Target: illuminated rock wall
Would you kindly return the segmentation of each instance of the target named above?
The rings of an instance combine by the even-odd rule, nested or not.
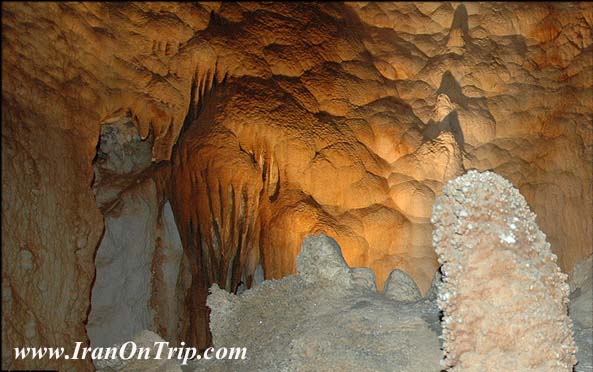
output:
[[[375,271],[379,289],[393,268],[407,272],[425,292],[438,265],[431,246],[430,210],[444,182],[467,169],[492,169],[515,183],[539,217],[539,226],[547,233],[561,268],[566,271],[592,252],[592,152],[592,4],[586,3],[506,4],[476,3],[349,3],[345,4],[253,3],[7,3],[2,5],[2,38],[3,306],[3,356],[17,345],[50,346],[88,339],[85,331],[95,269],[94,257],[105,225],[92,191],[93,164],[101,126],[129,116],[142,138],[152,137],[151,161],[171,170],[156,183],[171,205],[192,276],[194,296],[182,299],[195,320],[184,339],[203,346],[208,342],[205,290],[212,282],[230,290],[249,283],[260,263],[267,279],[294,273],[296,255],[302,239],[309,233],[325,232],[337,240],[349,266],[368,266]],[[3,357],[3,368],[59,368],[61,363],[13,362]]]

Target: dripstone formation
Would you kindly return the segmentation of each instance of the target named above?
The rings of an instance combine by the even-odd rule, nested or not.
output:
[[[569,287],[566,282],[567,276],[561,272],[544,233],[537,227],[535,214],[531,212],[524,198],[512,184],[496,173],[472,171],[445,184],[442,196],[436,199],[432,220],[434,226],[433,243],[442,267],[443,281],[439,289],[438,305],[443,311],[442,328],[445,358],[440,363],[450,371],[571,371],[576,362],[572,323],[567,314]]]
[[[428,291],[438,263],[431,241],[433,204],[446,182],[470,169],[495,171],[513,183],[527,200],[558,257],[558,266],[567,273],[593,253],[593,88],[593,2],[500,3],[496,2],[2,2],[2,292],[1,370],[92,371],[92,360],[14,358],[15,347],[68,347],[79,341],[95,346],[124,342],[146,328],[176,346],[181,342],[204,349],[212,344],[206,298],[213,283],[231,293],[241,293],[266,280],[295,275],[300,244],[307,235],[324,232],[338,243],[347,266],[369,268],[352,270],[352,281],[381,291],[394,268],[406,273],[416,285],[398,272],[390,279],[411,285],[390,287],[383,293],[401,305]],[[592,340],[590,331],[579,333],[575,322],[576,342]]]

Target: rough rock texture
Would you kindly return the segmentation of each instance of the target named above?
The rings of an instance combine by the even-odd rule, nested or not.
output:
[[[145,182],[134,194],[129,193],[119,200],[122,205],[117,216],[107,216],[105,222],[105,234],[98,249],[95,260],[96,268],[96,277],[91,296],[91,308],[87,328],[92,347],[101,346],[109,346],[127,341],[144,329],[154,329],[154,315],[150,306],[152,274],[151,270],[155,238],[156,210],[151,208],[156,206],[156,194],[154,182]],[[149,196],[145,200],[144,195]]]
[[[3,368],[69,368],[60,362],[13,362],[8,353],[14,346],[56,346],[84,339],[94,273],[94,257],[104,226],[91,189],[94,159],[102,124],[130,118],[142,138],[152,137],[151,160],[172,160],[171,184],[157,190],[167,190],[193,277],[192,296],[183,299],[194,320],[184,340],[203,346],[208,343],[205,298],[212,282],[230,291],[249,286],[259,264],[266,278],[277,278],[295,272],[295,256],[305,235],[325,231],[340,243],[347,264],[373,268],[379,290],[394,267],[407,272],[424,293],[438,264],[430,244],[432,204],[444,182],[470,168],[494,170],[515,183],[538,214],[563,270],[570,272],[576,262],[591,254],[592,216],[592,40],[593,6],[589,3],[502,4],[498,3],[330,3],[2,3],[2,187]]]
[[[432,281],[431,286],[427,292],[425,298],[429,300],[430,301],[436,301],[438,297],[438,288],[439,288],[442,281],[442,275],[440,269],[436,270]]]
[[[441,280],[441,273],[437,270],[427,298],[413,302],[397,302],[378,295],[372,285],[358,284],[355,279],[360,271],[369,273],[363,268],[347,268],[335,241],[323,235],[307,237],[297,258],[299,275],[267,281],[239,296],[232,295],[213,285],[207,304],[212,307],[211,322],[215,346],[241,345],[247,347],[249,360],[245,362],[229,361],[196,361],[187,366],[188,371],[239,369],[243,370],[296,371],[319,370],[420,371],[441,370],[433,356],[437,349],[413,351],[417,342],[428,342],[434,345],[434,337],[442,334],[436,296],[432,296]],[[583,312],[571,312],[575,326],[575,338],[579,348],[575,372],[591,371],[593,351],[593,333],[590,327],[582,327],[577,313],[588,319],[593,315]],[[577,301],[581,296],[590,301],[592,292],[579,291],[578,288],[591,287],[591,270],[590,259],[577,267],[571,275],[572,294],[571,309],[575,306],[588,306],[585,301]],[[491,369],[483,363],[477,363],[466,369],[479,371],[498,370],[565,370],[556,366],[527,367],[513,358],[510,365],[504,365],[506,357],[500,357]],[[409,322],[422,329],[427,325],[435,333],[422,341],[423,333],[406,328],[407,343],[401,339],[402,325]],[[491,306],[487,305],[484,310],[487,318],[495,315]],[[417,363],[423,356],[429,356],[424,363],[413,368],[408,363]],[[488,298],[491,304],[501,300],[505,301],[509,297],[495,298]],[[538,324],[532,327],[537,331],[545,331],[545,327]],[[401,354],[409,356],[408,362],[402,362]],[[427,322],[421,327],[417,316]],[[543,357],[555,361],[552,353]],[[498,340],[505,339],[501,333],[497,333]],[[390,344],[397,339],[397,346]],[[371,271],[371,281],[366,283],[374,283]],[[536,354],[526,354],[532,358]],[[507,293],[496,293],[503,296]]]
[[[93,187],[98,205],[105,218],[105,231],[95,257],[96,274],[91,296],[91,307],[86,328],[92,347],[109,346],[129,341],[141,330],[157,331],[175,346],[187,330],[187,326],[179,325],[180,320],[187,323],[183,299],[187,292],[186,263],[183,259],[183,250],[169,201],[161,201],[157,188],[158,174],[151,172],[152,137],[142,140],[130,120],[125,118],[120,121],[103,125],[94,164],[95,174]]]
[[[490,371],[511,370],[550,371],[571,371],[576,362],[572,323],[567,314],[569,287],[566,283],[567,275],[561,272],[544,234],[538,227],[525,199],[511,183],[495,173],[472,171],[445,184],[442,196],[436,199],[432,220],[435,225],[433,240],[442,268],[443,282],[439,290],[439,306],[443,311],[444,360],[443,366],[456,371]]]
[[[207,305],[211,308],[211,323],[214,347],[244,346],[248,349],[246,361],[210,361],[202,360],[191,363],[189,370],[223,371],[227,370],[268,371],[354,370],[359,371],[439,371],[440,350],[437,335],[431,328],[438,323],[438,310],[434,304],[423,301],[405,303],[393,301],[378,295],[374,288],[357,284],[354,273],[359,271],[347,266],[336,242],[325,235],[313,235],[306,238],[297,260],[298,275],[289,276],[279,280],[268,280],[236,297],[213,284]]]
[[[79,371],[93,368],[89,360],[64,362],[52,360],[14,360],[13,348],[26,346],[47,347],[61,347],[87,341],[85,323],[90,305],[91,284],[94,277],[94,254],[103,230],[103,221],[90,189],[93,173],[91,163],[95,155],[96,135],[94,139],[88,122],[72,122],[72,126],[81,125],[75,131],[60,127],[61,120],[47,118],[39,109],[31,109],[40,103],[14,102],[14,91],[8,87],[10,83],[5,46],[6,29],[3,23],[2,98],[2,355],[2,369],[55,369]],[[31,88],[36,93],[40,88]]]
[[[593,296],[593,256],[589,256],[589,258],[579,263],[569,275],[569,283],[571,290],[571,297],[574,295],[577,299],[572,299],[569,304],[569,310],[571,315],[575,320],[580,322],[585,328],[593,328],[593,302],[588,300]]]
[[[575,368],[575,372],[589,372],[593,371],[593,256],[589,256],[589,258],[576,265],[574,270],[569,275],[569,283],[571,290],[569,306],[569,313],[574,325],[574,336],[578,349],[576,356],[578,362]]]
[[[422,295],[413,279],[403,271],[397,269],[392,271],[384,285],[382,292],[382,295],[395,301],[417,301],[421,299]]]
[[[256,265],[261,264],[266,278],[279,278],[295,272],[295,259],[300,241],[309,233],[325,232],[339,242],[348,265],[369,267],[375,271],[379,290],[394,267],[407,272],[425,292],[437,264],[430,242],[430,213],[443,183],[471,168],[495,170],[517,184],[542,219],[541,226],[548,232],[562,268],[569,272],[574,263],[592,251],[591,202],[591,173],[593,103],[591,99],[591,5],[570,4],[537,6],[476,4],[442,5],[335,3],[329,4],[222,4],[208,28],[201,35],[219,58],[216,72],[229,72],[225,79],[206,84],[199,94],[173,156],[174,209],[186,250],[192,251],[194,282],[192,303],[194,343],[207,344],[205,298],[212,282],[234,293],[243,282],[249,288]],[[498,8],[519,18],[499,19]],[[223,30],[232,30],[232,41]]]

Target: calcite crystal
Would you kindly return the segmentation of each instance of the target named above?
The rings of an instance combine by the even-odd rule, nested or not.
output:
[[[576,361],[572,325],[567,313],[569,287],[566,281],[567,277],[559,268],[545,236],[536,223],[536,216],[530,210],[524,198],[510,182],[495,173],[472,171],[445,184],[442,196],[436,199],[432,220],[434,226],[433,243],[442,267],[443,281],[439,288],[438,303],[444,314],[442,321],[445,358],[441,365],[453,371],[571,371]]]

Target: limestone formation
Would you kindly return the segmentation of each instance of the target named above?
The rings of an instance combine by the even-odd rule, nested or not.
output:
[[[146,232],[157,240],[146,245],[143,262],[156,262],[149,307],[155,310],[155,328],[167,341],[182,340],[203,347],[210,343],[206,297],[213,282],[230,292],[267,280],[296,273],[296,259],[302,239],[312,233],[328,233],[341,247],[347,265],[372,268],[379,291],[394,268],[409,273],[424,294],[438,265],[431,243],[430,210],[444,183],[470,169],[493,170],[514,182],[537,214],[561,267],[566,272],[592,253],[593,111],[592,4],[558,2],[537,4],[353,2],[341,3],[243,2],[142,3],[6,2],[2,4],[2,369],[91,369],[90,361],[15,361],[10,352],[16,346],[60,346],[88,340],[87,325],[92,308],[95,273],[106,273],[95,261],[106,246],[122,246],[125,230],[109,243],[115,220],[142,222],[148,215],[116,218],[117,210],[150,211]],[[180,253],[171,233],[174,220],[183,250],[176,296],[168,296]],[[93,165],[103,162],[105,151],[118,154],[119,174],[108,161],[97,175]],[[122,207],[132,194],[152,205],[148,208]],[[369,285],[371,274],[358,271],[355,281]],[[153,181],[157,198],[138,192]],[[160,222],[168,201],[171,214]]]
[[[382,293],[383,296],[396,301],[409,301],[413,302],[421,299],[422,295],[413,279],[403,271],[397,269],[392,271],[385,283]]]
[[[105,234],[98,249],[95,260],[96,268],[96,277],[91,296],[91,307],[87,329],[92,347],[112,345],[125,342],[144,329],[155,328],[153,311],[150,306],[152,271],[152,260],[154,252],[156,212],[153,208],[156,204],[156,194],[154,182],[146,182],[133,194],[129,193],[120,199],[122,206],[117,217],[108,215],[105,222]]]
[[[433,217],[434,229],[433,240],[442,267],[443,281],[439,289],[439,306],[443,311],[444,360],[442,366],[454,371],[498,371],[502,370],[571,371],[576,361],[572,323],[567,314],[569,287],[566,283],[567,275],[561,272],[544,233],[540,230],[524,198],[511,183],[495,173],[472,171],[447,183],[443,189],[443,194],[435,203]]]
[[[455,106],[450,99],[446,94],[442,93],[437,96],[437,98],[434,109],[434,118],[436,122],[442,122],[450,114],[456,110]]]
[[[352,282],[352,277],[350,269],[344,260],[339,246],[333,239],[324,234],[320,235],[311,235],[304,239],[301,248],[301,252],[297,257],[297,271],[299,275],[305,283],[314,285],[336,287],[334,288],[350,287]]]
[[[276,280],[268,280],[238,296],[229,293],[213,284],[207,305],[211,308],[211,328],[215,347],[242,345],[247,348],[246,361],[212,361],[201,360],[190,363],[188,370],[205,371],[243,370],[248,371],[308,371],[312,370],[385,371],[439,371],[440,350],[437,335],[432,329],[433,324],[438,324],[438,309],[425,302],[398,302],[378,295],[374,289],[352,283],[357,269],[348,268],[335,241],[323,234],[307,236],[297,258],[299,274]]]
[[[438,289],[442,280],[442,276],[439,268],[435,273],[430,287],[425,296],[426,299],[430,301],[436,301],[438,297]]]
[[[569,275],[569,283],[571,290],[569,306],[569,313],[574,325],[574,336],[578,349],[576,356],[577,358],[577,363],[575,367],[575,372],[587,372],[593,370],[593,270],[593,256],[588,256],[590,257],[578,264],[575,268]]]
[[[159,178],[151,168],[152,138],[142,140],[128,117],[116,122],[107,123],[103,125],[94,163],[95,174],[93,188],[97,203],[105,218],[105,230],[95,257],[95,278],[91,296],[90,310],[86,326],[91,347],[101,347],[129,341],[140,331],[147,330],[158,332],[175,344],[183,337],[188,329],[178,324],[187,318],[183,300],[189,283],[185,276],[187,270],[183,260],[183,250],[170,203],[162,201],[158,188]]]
[[[591,300],[593,296],[593,254],[577,265],[573,271],[569,276],[569,282],[571,289],[571,297],[576,297],[569,302],[569,312],[574,320],[579,322],[586,328],[593,329],[593,301]]]

